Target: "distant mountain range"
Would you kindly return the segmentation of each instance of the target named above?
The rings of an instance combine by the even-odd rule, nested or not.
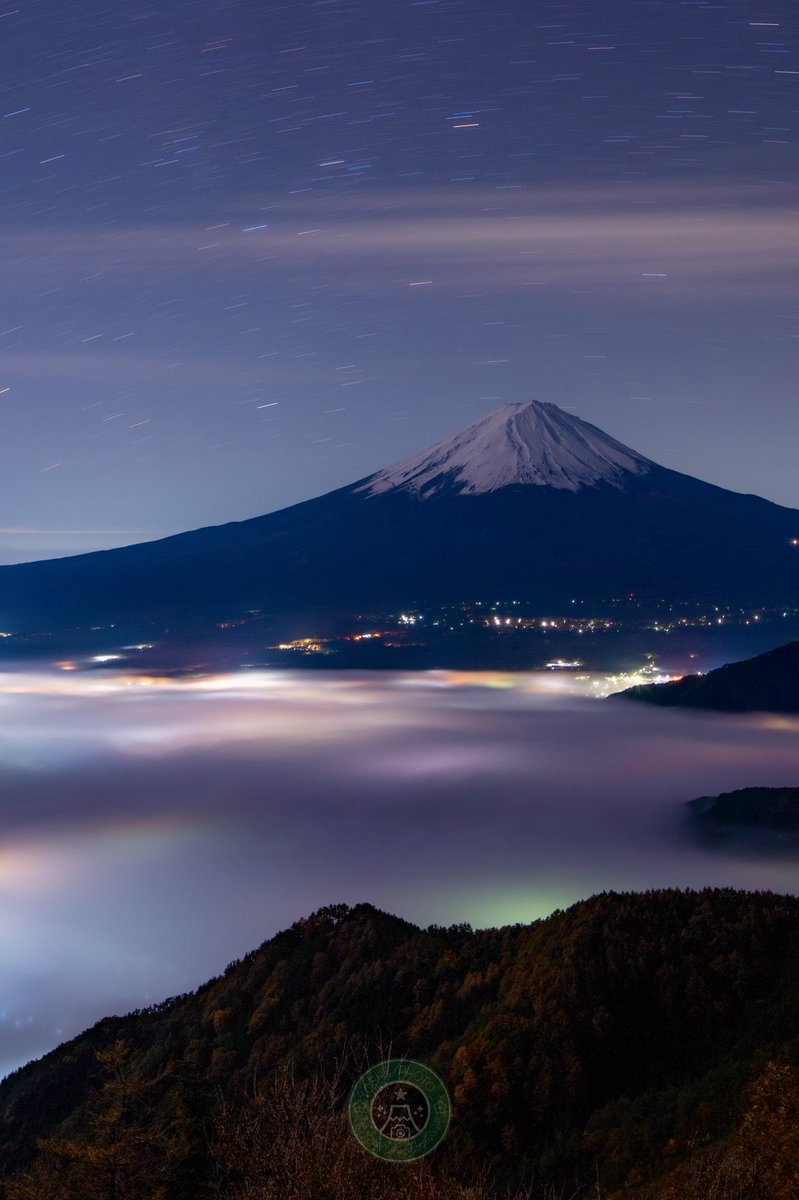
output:
[[[799,831],[799,787],[768,788],[762,787],[749,787],[714,796],[704,796],[689,802],[689,809],[692,819],[708,829],[719,829],[740,827],[794,832]]]
[[[388,611],[488,597],[538,601],[543,605],[566,605],[574,598],[606,599],[634,594],[643,600],[785,602],[799,592],[799,513],[751,495],[741,495],[664,468],[575,416],[549,404],[533,402],[502,407],[454,437],[352,485],[286,509],[246,521],[205,528],[149,543],[62,559],[0,567],[0,629],[22,632],[148,621],[180,629],[255,609],[274,615]]]
[[[749,659],[725,665],[704,675],[691,675],[664,683],[637,686],[611,697],[644,701],[657,705],[739,712],[767,711],[786,713],[799,713],[799,640]]]
[[[346,1200],[367,1195],[378,1200],[466,1200],[522,1194],[505,1188],[536,1180],[535,1197],[599,1195],[625,1200],[658,1197],[705,1200],[711,1195],[762,1200],[796,1194],[773,1186],[774,1162],[799,1170],[794,1117],[799,1086],[795,1063],[799,992],[799,901],[794,897],[709,889],[599,895],[530,925],[473,931],[467,926],[421,929],[366,905],[328,907],[270,940],[197,991],[127,1016],[109,1018],[0,1083],[0,1179],[37,1164],[2,1193],[11,1200],[76,1200],[104,1196],[175,1200]],[[447,1172],[455,1182],[441,1189],[391,1163],[381,1168],[353,1142],[346,1123],[346,1097],[361,1070],[386,1056],[414,1058],[435,1069],[448,1089],[455,1109],[449,1135],[430,1161],[435,1177]],[[738,1128],[747,1165],[763,1181],[763,1190],[725,1190],[710,1186]],[[656,1193],[641,1186],[695,1161],[694,1186],[683,1179]],[[318,1108],[319,1089],[307,1082],[320,1075],[340,1080],[329,1108]],[[498,1189],[459,1191],[487,1173]]]

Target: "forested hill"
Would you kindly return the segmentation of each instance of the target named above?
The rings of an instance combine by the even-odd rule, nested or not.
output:
[[[600,1179],[604,1195],[653,1179],[744,1127],[752,1082],[783,1070],[778,1090],[784,1099],[794,1084],[799,1041],[799,899],[769,894],[709,890],[600,895],[529,926],[473,931],[467,926],[421,929],[366,905],[328,907],[273,938],[196,992],[125,1017],[108,1019],[0,1084],[0,1150],[8,1200],[92,1199],[183,1200],[295,1197],[294,1177],[304,1161],[306,1200],[406,1197],[403,1168],[369,1159],[352,1140],[339,1108],[357,1074],[379,1058],[406,1056],[426,1062],[445,1079],[455,1112],[448,1140],[413,1178],[420,1198],[423,1169],[427,1197],[467,1197],[456,1181],[472,1184],[486,1167],[498,1181]],[[276,1160],[290,1144],[293,1166],[280,1184]],[[322,1149],[339,1164],[339,1184],[321,1160]],[[442,1171],[452,1183],[436,1192]]]
[[[702,675],[690,675],[661,684],[638,685],[616,694],[609,699],[633,699],[661,705],[735,712],[766,711],[786,713],[799,713],[799,641],[794,641],[753,658],[728,664]]]

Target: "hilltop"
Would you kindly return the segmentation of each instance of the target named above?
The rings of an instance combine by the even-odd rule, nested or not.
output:
[[[450,1191],[425,1195],[455,1197],[487,1169],[495,1182],[601,1180],[604,1194],[657,1178],[740,1129],[748,1104],[746,1088],[762,1077],[769,1059],[782,1062],[789,1074],[799,1048],[799,899],[781,896],[710,890],[600,895],[531,925],[474,931],[467,926],[421,929],[366,905],[328,907],[273,938],[198,990],[147,1010],[107,1019],[0,1084],[0,1144],[5,1175],[38,1161],[25,1190],[8,1189],[9,1200],[43,1197],[59,1169],[63,1198],[87,1186],[93,1157],[118,1153],[119,1197],[166,1200],[276,1196],[262,1179],[255,1191],[239,1191],[235,1173],[219,1178],[220,1153],[228,1169],[247,1128],[269,1128],[275,1154],[291,1141],[300,1110],[314,1151],[306,1168],[325,1178],[320,1146],[343,1146],[354,1197],[356,1174],[375,1171],[368,1195],[400,1197],[398,1178],[352,1150],[340,1105],[365,1063],[400,1055],[425,1061],[445,1080],[455,1107],[450,1135],[425,1172],[452,1180]],[[316,1200],[349,1194],[308,1184]],[[109,1148],[110,1120],[118,1140]]]

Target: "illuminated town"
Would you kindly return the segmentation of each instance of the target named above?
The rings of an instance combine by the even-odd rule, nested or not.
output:
[[[701,672],[741,655],[799,635],[799,607],[750,608],[724,603],[689,604],[643,601],[633,596],[602,601],[572,600],[567,607],[547,609],[524,599],[471,600],[438,607],[406,607],[398,610],[272,617],[267,611],[253,608],[180,634],[152,623],[146,629],[119,624],[71,630],[64,634],[2,632],[0,656],[4,661],[43,660],[67,670],[129,670],[158,673],[296,667],[487,670],[618,673],[624,680],[645,670],[650,677]]]

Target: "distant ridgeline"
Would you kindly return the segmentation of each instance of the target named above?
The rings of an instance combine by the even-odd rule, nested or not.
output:
[[[799,899],[771,894],[710,890],[601,895],[531,925],[474,931],[467,926],[419,928],[366,905],[329,907],[278,935],[194,993],[121,1018],[108,1019],[0,1084],[0,1145],[7,1200],[362,1200],[484,1200],[526,1180],[534,1200],[562,1195],[548,1186],[567,1184],[566,1196],[702,1200],[713,1194],[736,1200],[785,1200],[799,1196]],[[366,1066],[387,1057],[411,1057],[432,1066],[450,1089],[454,1110],[449,1136],[432,1157],[415,1166],[379,1162],[363,1152],[348,1130],[345,1112],[348,1089]]]
[[[799,832],[799,787],[770,788],[760,787],[749,787],[714,796],[705,796],[689,802],[689,810],[694,821],[711,828],[738,827],[768,829],[787,832]]]
[[[799,713],[799,640],[750,659],[729,664],[703,675],[691,675],[667,683],[637,686],[611,697],[638,700],[658,705],[710,709],[732,712],[763,711],[786,713]]]

